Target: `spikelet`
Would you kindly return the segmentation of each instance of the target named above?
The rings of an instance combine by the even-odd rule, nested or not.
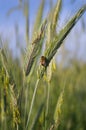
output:
[[[54,123],[55,128],[57,128],[60,122],[61,112],[62,112],[61,108],[63,103],[63,100],[64,90],[63,90],[60,95],[58,100],[57,103],[54,115],[54,119],[55,125]]]
[[[16,125],[20,124],[21,120],[20,119],[20,114],[19,109],[17,104],[17,100],[16,96],[14,92],[14,85],[10,85],[10,93],[11,99],[10,104],[10,108],[12,112],[13,118],[13,127],[18,126]]]
[[[47,78],[48,82],[50,82],[52,77],[52,66],[53,60],[52,60],[47,70]]]

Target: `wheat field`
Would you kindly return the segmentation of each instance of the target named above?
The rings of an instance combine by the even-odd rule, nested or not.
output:
[[[45,0],[42,0],[38,9],[31,34],[30,35],[29,14],[29,0],[24,1],[19,1],[19,5],[11,9],[7,12],[7,16],[11,16],[13,12],[20,10],[24,16],[25,22],[25,33],[24,35],[26,46],[25,48],[21,48],[21,46],[17,46],[21,51],[21,55],[16,58],[13,57],[12,52],[9,48],[10,40],[3,39],[3,38],[0,34],[0,130],[58,130],[86,130],[86,89],[86,63],[82,62],[82,63],[78,60],[76,58],[71,61],[67,67],[64,67],[64,61],[66,61],[68,54],[64,55],[63,62],[57,65],[56,58],[56,54],[58,54],[58,49],[63,47],[64,43],[64,40],[68,37],[70,32],[82,16],[86,10],[86,4],[82,7],[72,16],[57,34],[57,29],[60,13],[62,9],[62,0],[57,0],[55,7],[51,7],[47,17],[43,18],[43,13],[45,4]],[[18,26],[15,27],[16,43],[20,42],[19,41],[18,32]]]

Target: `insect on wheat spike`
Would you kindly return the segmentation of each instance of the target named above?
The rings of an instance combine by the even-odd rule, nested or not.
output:
[[[47,67],[49,63],[47,58],[45,56],[41,56],[41,58],[40,62],[42,66]]]

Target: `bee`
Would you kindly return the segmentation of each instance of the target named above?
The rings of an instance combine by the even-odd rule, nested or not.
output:
[[[49,62],[48,63],[48,59],[44,56],[41,56],[41,58],[40,62],[42,66],[47,67]]]

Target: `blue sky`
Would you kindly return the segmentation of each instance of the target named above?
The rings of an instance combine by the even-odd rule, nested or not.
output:
[[[22,34],[26,33],[24,32],[25,26],[25,22],[24,17],[21,11],[16,11],[12,13],[9,17],[7,17],[7,13],[12,7],[16,7],[19,3],[19,1],[17,0],[0,0],[0,35],[3,35],[5,37],[10,38],[10,39],[13,43],[11,44],[11,48],[15,48],[15,43],[14,28],[16,23],[18,24],[20,29],[20,33]],[[59,19],[59,28],[62,28],[62,25],[63,27],[66,21],[67,20],[77,11],[78,11],[80,7],[82,7],[85,3],[86,5],[86,0],[63,0],[63,4],[60,18]],[[29,0],[30,6],[30,26],[32,30],[32,26],[33,26],[36,13],[41,1],[42,0]],[[49,9],[49,4],[50,0],[46,0],[46,2],[44,12],[45,16],[48,13]],[[81,32],[81,22],[78,22],[78,23],[75,28],[74,26],[73,32],[72,30],[73,34],[75,31],[76,30],[78,30],[78,32]],[[86,39],[84,35],[85,34],[81,35],[80,39],[82,44],[86,44],[85,43]],[[79,53],[80,56],[80,53],[84,53],[84,48],[86,49],[86,46],[84,45],[83,45],[84,47],[81,47],[81,49]],[[75,43],[74,43],[75,38],[73,38],[74,40],[72,40],[74,44],[74,45],[72,44],[71,43],[71,48],[73,48],[74,50]],[[72,32],[71,34],[67,39],[66,41],[70,40],[73,36]],[[86,20],[86,12],[82,18],[82,20],[83,18],[85,22]],[[51,0],[53,1],[53,4],[54,6],[57,0]],[[71,50],[70,47],[68,48]],[[84,40],[81,39],[83,38]],[[86,27],[86,24],[85,25]]]
[[[6,27],[10,25],[11,26],[13,26],[17,21],[20,25],[21,27],[24,23],[24,19],[22,14],[21,11],[16,11],[9,16],[11,17],[7,17],[6,15],[9,9],[13,8],[11,7],[16,7],[18,4],[19,3],[18,0],[0,0],[0,30],[2,25],[2,27],[3,27],[7,26]],[[63,0],[63,16],[65,16],[65,15],[69,17],[68,15],[71,15],[73,12],[78,10],[82,5],[86,4],[86,0],[74,0],[77,2],[73,3],[69,2],[71,1],[75,1],[73,0]],[[30,2],[29,1],[30,5],[30,19],[31,23],[33,23],[35,16],[36,12],[41,1],[42,0],[29,0]],[[48,12],[49,6],[49,4],[50,0],[46,0],[45,9],[45,13]],[[58,0],[52,0],[55,5],[55,2]]]

